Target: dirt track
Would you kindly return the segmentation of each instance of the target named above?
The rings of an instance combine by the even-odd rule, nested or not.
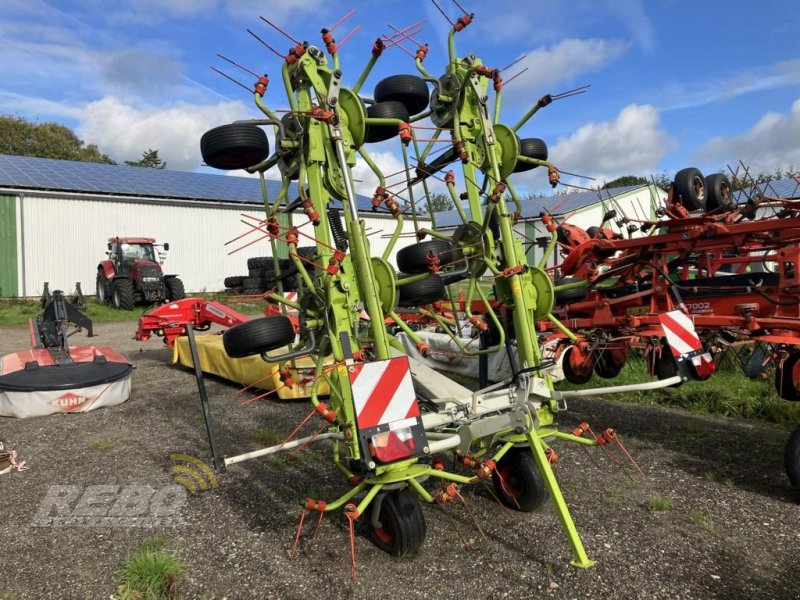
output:
[[[7,440],[31,466],[29,471],[0,476],[4,515],[0,528],[4,567],[0,569],[0,598],[106,598],[115,591],[114,573],[127,553],[158,532],[190,569],[179,589],[185,598],[412,598],[524,598],[800,598],[800,510],[782,467],[783,444],[789,432],[776,427],[601,400],[575,401],[558,422],[563,429],[587,419],[598,431],[613,425],[647,474],[631,481],[601,452],[564,444],[554,445],[561,458],[556,472],[589,556],[598,561],[594,568],[579,571],[567,565],[571,557],[552,506],[532,514],[504,512],[479,485],[463,492],[490,541],[484,544],[467,512],[452,505],[445,507],[473,548],[463,550],[449,520],[438,507],[424,506],[428,529],[423,551],[413,560],[394,560],[373,546],[363,534],[357,538],[358,579],[350,580],[347,525],[337,517],[326,518],[313,551],[291,561],[287,556],[300,513],[299,501],[308,496],[333,498],[347,486],[330,464],[325,444],[287,459],[251,461],[235,465],[219,478],[219,489],[189,497],[180,512],[181,523],[167,527],[40,527],[31,523],[50,486],[149,485],[156,489],[172,484],[169,454],[182,453],[210,460],[193,374],[169,365],[170,354],[157,338],[144,345],[132,340],[134,323],[98,324],[98,343],[114,345],[136,364],[131,398],[125,404],[84,414],[17,420],[0,418],[0,438]],[[241,408],[233,386],[212,379],[208,383],[220,444],[227,455],[257,448],[252,431],[260,427],[287,434],[310,409],[306,402],[263,401]],[[0,329],[0,355],[27,347],[26,328]],[[652,511],[647,508],[655,496],[670,499],[672,509]]]

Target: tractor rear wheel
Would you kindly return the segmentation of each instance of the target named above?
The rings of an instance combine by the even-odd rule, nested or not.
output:
[[[119,310],[132,310],[135,306],[135,299],[133,283],[130,279],[121,278],[114,280],[112,287],[112,303],[115,308]]]
[[[233,123],[214,128],[203,134],[200,144],[202,156],[207,165],[218,169],[227,170],[244,169],[257,164],[266,159],[269,154],[269,143],[264,130],[257,126],[249,123]]]
[[[511,449],[497,464],[496,469],[493,473],[493,482],[498,497],[505,506],[524,512],[531,512],[539,508],[549,496],[544,482],[544,478],[536,463],[530,448],[519,448]]]
[[[102,269],[98,269],[96,280],[96,297],[98,302],[102,304],[109,304],[109,282]]]
[[[170,302],[183,299],[186,297],[183,281],[176,277],[169,277],[164,280],[167,298]]]
[[[282,347],[294,341],[295,333],[291,320],[283,315],[271,315],[242,323],[234,326],[223,333],[223,343],[226,353],[233,358],[241,358],[259,354]]]
[[[786,471],[791,483],[796,487],[800,489],[800,426],[797,426],[790,436],[785,449],[785,461]]]
[[[426,524],[419,499],[410,489],[407,488],[388,493],[379,501],[375,501],[371,504],[368,524],[370,537],[377,547],[395,557],[409,557],[415,555],[421,547],[425,539],[426,533]]]

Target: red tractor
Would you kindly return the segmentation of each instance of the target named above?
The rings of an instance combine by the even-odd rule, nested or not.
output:
[[[159,303],[183,299],[185,295],[183,283],[176,275],[165,275],[161,267],[163,257],[156,248],[155,238],[113,237],[108,240],[107,259],[102,261],[97,268],[96,293],[98,301],[102,303],[109,303],[118,309],[132,310],[137,303]],[[169,244],[163,243],[164,252],[169,249]]]

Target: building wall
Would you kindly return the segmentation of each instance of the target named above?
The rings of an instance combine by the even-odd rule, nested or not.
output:
[[[222,291],[225,276],[247,274],[246,258],[271,254],[269,241],[251,233],[229,244],[225,244],[249,230],[242,213],[259,219],[264,217],[263,208],[245,205],[231,206],[217,204],[146,202],[103,197],[45,197],[27,193],[20,196],[19,207],[21,225],[16,240],[17,262],[20,274],[17,295],[39,296],[46,281],[52,289],[73,290],[76,282],[81,282],[84,293],[94,294],[97,263],[105,258],[107,239],[113,236],[136,236],[153,237],[160,243],[169,242],[170,248],[163,266],[165,272],[179,274],[189,292]],[[382,255],[396,222],[393,218],[365,214],[372,255]],[[416,241],[410,235],[401,237],[390,259],[392,263],[397,249]],[[301,228],[302,232],[313,235],[313,226],[308,224]],[[410,221],[404,224],[404,233],[414,233]],[[313,241],[305,238],[300,245],[313,245]],[[294,217],[299,223],[306,220],[301,214]],[[233,252],[252,241],[256,242],[237,252]]]
[[[18,295],[17,250],[17,200],[15,196],[5,195],[0,195],[0,297],[12,297]]]

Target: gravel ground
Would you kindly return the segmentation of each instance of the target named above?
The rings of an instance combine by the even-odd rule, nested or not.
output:
[[[185,598],[432,598],[800,598],[800,509],[781,466],[787,431],[773,426],[602,400],[574,401],[558,422],[563,429],[587,419],[597,431],[614,426],[647,475],[630,479],[600,450],[559,443],[556,473],[589,556],[598,562],[591,570],[569,567],[571,556],[552,505],[530,514],[504,512],[480,485],[462,490],[490,541],[483,542],[467,511],[448,504],[449,520],[440,507],[424,506],[428,534],[421,553],[412,560],[395,560],[373,546],[362,533],[357,540],[358,578],[351,580],[347,526],[339,516],[327,517],[311,552],[306,548],[295,561],[287,558],[299,516],[299,501],[308,496],[335,498],[346,486],[331,465],[324,445],[288,458],[250,461],[233,466],[219,478],[218,489],[188,497],[175,524],[153,526],[153,519],[143,519],[136,527],[38,526],[32,522],[51,486],[151,486],[157,490],[172,484],[170,453],[184,453],[210,460],[193,374],[169,365],[170,355],[157,338],[143,345],[133,340],[134,323],[99,324],[97,343],[112,345],[136,363],[131,399],[125,404],[84,414],[16,420],[0,418],[0,436],[16,448],[31,470],[0,476],[4,515],[0,528],[4,559],[0,574],[0,598],[108,598],[115,590],[115,571],[140,543],[156,533],[186,564],[189,572],[178,587]],[[242,408],[234,386],[210,378],[207,383],[221,448],[229,455],[257,448],[252,431],[260,427],[287,434],[310,409],[307,402],[262,401]],[[0,328],[0,355],[27,347],[27,328]],[[654,498],[669,499],[671,509],[647,510]],[[452,523],[473,546],[462,549]]]

